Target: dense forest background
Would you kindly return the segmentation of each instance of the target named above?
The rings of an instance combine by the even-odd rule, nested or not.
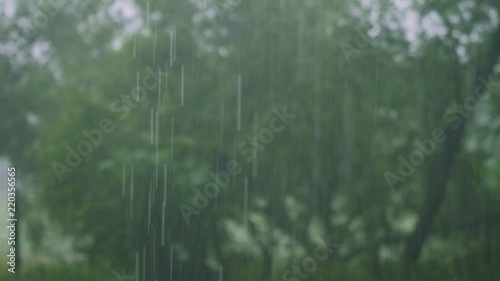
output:
[[[18,220],[16,275],[7,271],[7,231],[0,226],[1,280],[263,280],[382,280],[500,280],[500,74],[500,0],[421,1],[257,0],[168,0],[164,1],[96,0],[1,0],[0,5],[0,177],[2,189],[0,217],[5,223],[7,165],[16,167]]]

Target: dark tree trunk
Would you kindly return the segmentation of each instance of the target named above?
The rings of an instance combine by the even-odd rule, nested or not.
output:
[[[466,124],[463,120],[462,123],[457,129],[448,128],[447,133],[448,138],[443,148],[439,153],[432,164],[428,176],[428,187],[426,191],[426,195],[425,204],[420,213],[420,219],[415,230],[408,238],[405,245],[404,259],[409,266],[416,264],[421,253],[423,246],[431,231],[431,227],[435,217],[444,200],[447,186],[454,157],[460,152],[460,143],[464,133]],[[496,31],[493,36],[490,50],[477,70],[475,75],[474,88],[468,95],[475,94],[475,90],[481,86],[480,95],[484,94],[486,89],[482,88],[493,72],[493,69],[498,60],[500,51],[500,26],[498,26]],[[464,97],[457,97],[463,102]]]

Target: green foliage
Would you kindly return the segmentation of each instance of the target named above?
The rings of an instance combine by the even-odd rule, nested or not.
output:
[[[0,55],[0,111],[2,115],[0,153],[20,168],[33,185],[24,190],[74,244],[74,249],[85,256],[84,262],[44,265],[34,258],[22,269],[28,280],[91,280],[113,278],[104,267],[134,269],[137,256],[147,249],[149,266],[152,250],[156,251],[157,271],[147,268],[147,278],[169,279],[171,262],[175,280],[217,280],[221,265],[226,279],[245,280],[281,278],[280,273],[315,248],[315,237],[331,236],[342,245],[338,253],[311,275],[311,280],[450,280],[458,276],[458,280],[492,280],[498,277],[500,198],[498,187],[498,100],[496,87],[468,117],[462,117],[464,133],[445,117],[445,113],[465,104],[466,98],[475,92],[478,74],[489,74],[493,82],[498,79],[497,70],[486,66],[499,60],[493,47],[499,37],[489,11],[499,7],[492,1],[431,2],[412,6],[417,17],[438,16],[448,31],[436,37],[420,32],[413,42],[407,41],[405,26],[390,7],[390,1],[375,1],[367,8],[356,2],[326,1],[246,1],[230,7],[208,0],[209,7],[219,7],[217,16],[197,6],[194,1],[134,2],[143,25],[132,35],[123,29],[130,21],[115,18],[108,14],[115,1],[94,1],[66,3],[30,41],[18,37],[21,27],[11,20],[5,20],[10,35],[0,40],[14,44],[24,60]],[[230,160],[237,161],[243,170],[186,224],[179,210],[180,203],[192,205],[198,191],[212,180],[208,173],[223,171]],[[398,170],[399,156],[409,159],[416,146],[415,141],[430,139],[435,128],[444,130],[449,139],[435,148],[393,191],[384,179],[384,172]],[[104,120],[110,120],[113,130],[92,147],[92,152],[59,179],[54,170],[54,162],[67,165],[68,148],[75,150],[86,138],[84,132],[100,129]],[[269,126],[275,111],[284,109],[296,117],[259,150],[254,161],[240,147]],[[151,112],[158,117],[158,144],[151,144]],[[15,16],[29,17],[31,4],[21,1]],[[241,131],[237,127],[239,77],[242,95]],[[163,208],[164,166],[167,170],[167,202]],[[135,103],[137,82],[144,90],[145,99]],[[42,55],[33,55],[38,43],[49,47]],[[249,193],[247,218],[244,207],[245,182]],[[164,246],[160,246],[162,222],[166,222]],[[30,237],[42,226],[31,224]],[[175,59],[171,57],[172,40],[175,36]],[[133,107],[123,101],[123,97],[132,98]],[[149,75],[150,87],[144,82]],[[478,4],[473,10],[468,3]]]

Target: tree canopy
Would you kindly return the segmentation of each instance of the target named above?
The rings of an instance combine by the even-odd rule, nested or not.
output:
[[[236,0],[146,1],[121,0],[91,1],[47,0],[39,2],[3,0],[0,42],[0,132],[0,154],[18,169],[22,256],[17,277],[28,280],[114,280],[161,280],[494,280],[500,276],[499,113],[500,2],[489,0],[431,1],[250,1]],[[70,241],[69,250],[49,256],[57,246],[59,236]]]

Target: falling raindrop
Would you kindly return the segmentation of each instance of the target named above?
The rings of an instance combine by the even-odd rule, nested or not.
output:
[[[143,281],[146,281],[145,275],[146,273],[146,248],[144,245],[143,250]]]
[[[236,161],[236,145],[235,143],[232,147],[232,160],[235,161]],[[232,188],[235,189],[236,182],[234,179],[232,182]]]
[[[150,140],[151,144],[154,144],[154,110],[155,109],[151,108],[150,113]]]
[[[299,10],[298,15],[296,15],[297,19],[297,24],[298,26],[296,27],[297,33],[296,50],[296,57],[295,59],[298,65],[298,67],[296,67],[296,80],[298,81],[302,81],[302,78],[304,74],[304,70],[303,66],[304,64],[304,60],[303,58],[305,53],[304,50],[305,41],[304,38],[304,27],[305,19],[303,10]]]
[[[146,26],[149,27],[149,1],[147,1],[146,6],[146,14],[147,12],[146,19]]]
[[[252,178],[254,178],[254,180],[257,176],[257,169],[258,151],[256,147],[255,146],[253,150],[252,165]],[[254,116],[253,133],[254,137],[257,137],[258,129],[258,121],[259,117],[258,113],[255,113]]]
[[[140,90],[139,85],[139,72],[137,72],[136,75],[136,100],[138,103],[139,99],[139,88]]]
[[[240,131],[241,129],[241,74],[238,74],[237,81],[237,131]]]
[[[136,56],[136,35],[134,32],[133,41],[133,57],[135,60]]]
[[[162,75],[162,71],[160,67],[159,69],[158,82],[158,108],[161,103],[161,86],[162,78],[161,80]]]
[[[176,26],[174,26],[174,30],[173,43],[173,62],[175,62],[176,58]]]
[[[161,241],[162,248],[165,244],[165,238],[164,240],[165,236],[165,213],[166,205],[166,201],[164,201],[162,205],[162,243]]]
[[[351,179],[352,171],[351,172],[352,162],[349,160],[352,159],[353,150],[353,142],[354,134],[352,117],[354,109],[353,92],[351,88],[346,79],[344,83],[346,88],[348,92],[345,94],[344,101],[344,109],[342,113],[343,127],[343,135],[345,136],[344,149],[344,160],[342,166],[342,175],[348,183]]]
[[[163,202],[166,203],[167,197],[167,164],[164,164],[164,195]]]
[[[156,187],[155,187],[153,188],[152,189],[152,208],[154,208],[155,204],[155,193]],[[154,169],[153,172],[154,175],[156,176],[157,169]],[[154,186],[154,183],[152,183],[152,186]]]
[[[172,66],[175,61],[175,49],[176,31],[176,27],[174,26],[170,33],[170,66]]]
[[[153,44],[153,65],[157,64],[156,63],[156,51],[158,38],[157,31],[157,22],[155,22],[155,35],[153,41],[154,41]]]
[[[164,120],[165,118],[165,107],[166,99],[168,88],[168,68],[166,63],[165,70],[165,84],[164,89],[165,89],[163,94],[162,105],[162,114],[163,112],[162,119],[162,124],[165,124]]]
[[[221,127],[220,144],[220,150],[222,150],[224,137],[224,103],[221,104],[220,123]]]
[[[156,147],[155,145],[156,155],[155,176],[155,190],[158,186],[158,176],[159,156],[159,152],[158,148],[159,142],[159,112],[157,111],[155,115],[156,123],[156,134],[155,141]]]
[[[152,183],[150,183],[149,199],[148,206],[148,232],[147,230],[148,236],[150,233],[151,216],[151,212],[152,196]]]
[[[221,265],[219,268],[219,281],[223,281],[223,268]]]
[[[136,259],[135,274],[135,281],[138,281],[139,279],[139,253],[140,252],[136,251]]]
[[[170,281],[174,280],[172,279],[173,275],[173,247],[171,244],[170,251]]]
[[[131,183],[130,188],[131,190],[130,195],[131,193],[130,202],[130,217],[132,220],[133,206],[134,188],[134,166],[132,166],[131,169]]]
[[[244,215],[245,229],[248,229],[248,178],[249,177],[245,176],[244,181]]]
[[[122,173],[122,197],[125,197],[125,193],[126,179],[126,166],[127,165],[123,164]]]
[[[174,150],[174,119],[172,116],[171,123],[171,139],[170,144],[171,142],[171,159],[173,158]]]
[[[185,105],[184,104],[184,65],[182,65],[181,68],[181,106]]]
[[[157,272],[155,271],[156,263],[155,265],[156,257],[156,229],[153,229],[153,272]]]
[[[319,148],[320,146],[319,144],[321,132],[320,122],[321,110],[319,94],[320,91],[318,83],[316,79],[314,95],[314,108],[313,121],[313,150],[311,154],[313,155],[312,167],[312,186],[311,197],[312,201],[311,204],[313,207],[313,213],[318,212],[317,196],[317,191],[319,183],[320,173],[320,166],[319,157],[321,153]]]

